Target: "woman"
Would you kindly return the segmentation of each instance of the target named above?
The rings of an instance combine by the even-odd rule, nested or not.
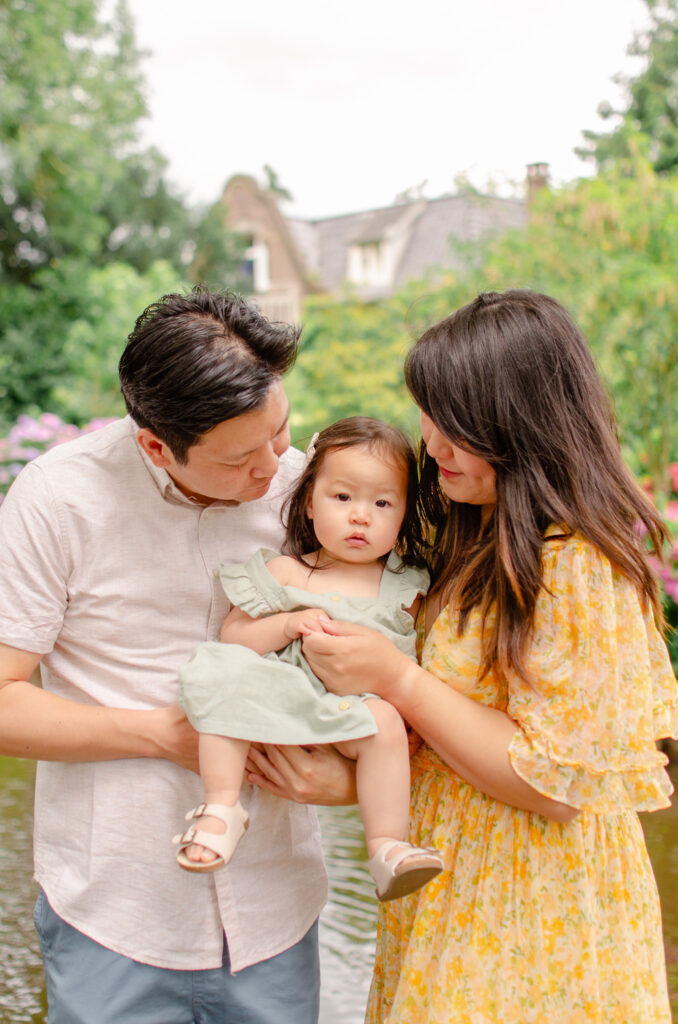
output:
[[[422,335],[406,361],[406,379],[422,421],[421,509],[435,542],[421,669],[372,632],[337,622],[303,641],[308,662],[329,688],[340,695],[364,687],[393,703],[424,741],[413,757],[410,841],[444,850],[446,871],[417,894],[380,910],[377,959],[366,1020],[381,1024],[649,1024],[670,1022],[657,892],[636,811],[666,807],[671,787],[654,740],[676,732],[676,683],[656,623],[662,624],[657,587],[647,562],[643,534],[656,552],[667,537],[660,519],[622,463],[608,406],[586,343],[564,309],[547,296],[521,291],[483,295]]]

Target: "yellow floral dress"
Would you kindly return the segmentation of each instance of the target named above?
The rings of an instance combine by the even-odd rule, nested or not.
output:
[[[675,733],[678,714],[677,688],[664,643],[632,587],[591,544],[576,536],[564,540],[549,536],[542,557],[544,584],[536,609],[535,630],[527,661],[532,684],[498,670],[478,682],[480,635],[478,617],[472,617],[461,639],[445,608],[424,643],[422,665],[433,674],[475,700],[507,711],[520,727],[508,750],[513,769],[539,792],[582,810],[572,822],[562,825],[491,799],[457,776],[426,744],[414,755],[410,839],[418,845],[434,845],[444,853],[446,870],[416,894],[380,907],[376,963],[366,1021],[375,1024],[670,1024],[658,895],[636,811],[667,807],[672,788],[654,739]]]

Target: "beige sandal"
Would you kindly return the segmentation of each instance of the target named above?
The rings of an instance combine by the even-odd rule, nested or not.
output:
[[[415,891],[424,885],[443,870],[444,864],[440,854],[436,849],[416,847],[405,841],[391,840],[382,844],[375,856],[368,861],[368,868],[376,884],[376,895],[381,902],[403,897]],[[403,847],[402,852],[389,859],[386,856],[397,846]]]
[[[225,833],[215,834],[191,826],[183,833],[174,837],[173,842],[181,845],[177,855],[179,866],[188,871],[199,873],[209,873],[224,867],[230,860],[240,840],[249,826],[249,817],[239,802],[234,806],[203,803],[186,814],[186,820],[196,820],[206,816],[214,817],[223,822],[226,827]],[[187,847],[198,843],[216,854],[215,859],[208,861],[194,861],[187,857],[184,851]]]

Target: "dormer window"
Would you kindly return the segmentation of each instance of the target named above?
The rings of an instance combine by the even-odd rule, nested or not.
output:
[[[256,240],[254,236],[245,236],[244,240],[246,246],[244,254],[245,258],[242,264],[242,274],[244,287],[246,292],[254,294],[264,293],[270,290],[269,251],[266,242]]]
[[[385,257],[385,241],[371,241],[363,243],[351,245],[348,250],[348,260],[347,275],[350,282],[357,285],[377,287],[387,285],[389,281],[388,267]]]

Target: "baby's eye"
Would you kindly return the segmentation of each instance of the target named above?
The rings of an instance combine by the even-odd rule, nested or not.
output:
[[[386,508],[391,507],[391,503],[386,499],[378,499],[375,503],[377,507],[382,508]]]
[[[335,496],[337,501],[345,502],[350,500],[350,496],[348,494],[344,493],[340,493]]]

